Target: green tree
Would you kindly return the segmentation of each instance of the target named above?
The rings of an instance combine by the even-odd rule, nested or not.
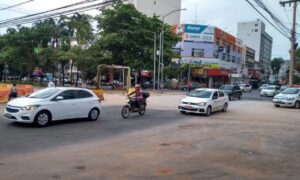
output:
[[[109,54],[112,56],[107,56],[106,62],[110,64],[126,65],[136,70],[151,69],[153,68],[153,54],[154,50],[153,48],[154,38],[153,40],[154,33],[159,34],[162,28],[162,22],[156,17],[150,18],[137,11],[133,5],[129,4],[122,4],[118,3],[113,9],[104,10],[101,16],[96,17],[98,24],[99,35],[100,37],[96,44],[96,47],[104,52],[104,54]],[[178,37],[169,31],[166,31],[164,35],[164,53],[165,65],[169,64],[173,56],[172,47],[178,42]],[[165,29],[169,29],[169,25],[164,25]]]
[[[271,69],[272,69],[274,74],[278,74],[281,66],[284,62],[284,59],[282,58],[274,58],[271,62]]]

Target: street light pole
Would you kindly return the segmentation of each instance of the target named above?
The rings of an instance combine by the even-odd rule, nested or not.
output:
[[[154,58],[153,56],[154,60],[153,77],[153,91],[155,91],[156,87],[155,89],[156,79],[156,56],[157,52],[156,45],[156,41],[157,35],[155,31],[154,34]]]
[[[163,43],[164,39],[164,21],[166,17],[176,12],[186,10],[186,8],[182,9],[180,9],[174,10],[168,13],[162,17],[162,28],[161,32],[160,47],[160,55],[161,53],[160,57],[162,66],[161,71],[161,81],[160,83],[162,84],[162,88],[164,83],[163,81],[164,77],[163,79],[164,72],[163,74],[164,68],[164,55],[163,51],[164,47]]]

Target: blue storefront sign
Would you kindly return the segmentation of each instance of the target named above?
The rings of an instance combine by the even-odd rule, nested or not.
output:
[[[184,31],[186,33],[190,33],[201,34],[208,26],[201,25],[185,24]]]

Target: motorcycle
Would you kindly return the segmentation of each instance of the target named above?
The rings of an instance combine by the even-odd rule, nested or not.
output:
[[[137,107],[135,98],[133,97],[129,97],[128,95],[127,104],[122,109],[122,113],[121,113],[123,118],[125,119],[129,118],[130,114],[133,113],[139,113],[141,116],[145,114],[146,110],[147,103],[146,99],[151,95],[145,91],[143,94],[144,99],[139,105],[139,107]]]

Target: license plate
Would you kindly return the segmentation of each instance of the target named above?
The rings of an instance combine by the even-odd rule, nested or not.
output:
[[[185,106],[185,108],[190,109],[192,109],[192,106]]]
[[[11,118],[13,116],[11,114],[7,113],[4,115],[6,118]]]

